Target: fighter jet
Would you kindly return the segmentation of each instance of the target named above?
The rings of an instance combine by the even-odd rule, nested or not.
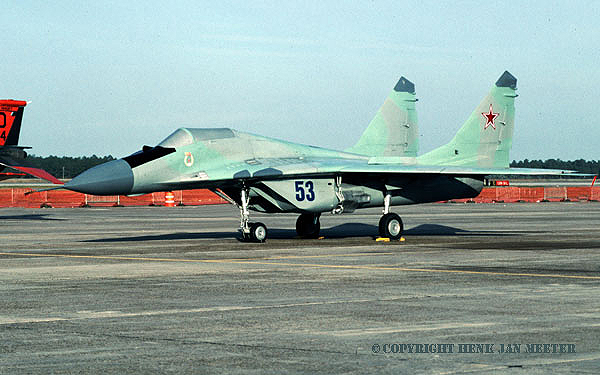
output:
[[[240,230],[244,240],[264,242],[268,236],[267,227],[261,222],[250,222],[250,210],[269,213],[299,213],[295,228],[300,237],[316,238],[320,231],[320,215],[326,211],[335,214],[350,213],[359,208],[383,207],[383,214],[379,222],[379,236],[397,240],[403,235],[403,222],[398,214],[390,212],[390,206],[422,203],[476,197],[482,189],[485,177],[492,174],[513,175],[563,174],[567,170],[509,169],[509,154],[513,133],[517,79],[508,72],[504,72],[451,141],[446,145],[418,157],[415,85],[405,78],[401,78],[356,144],[344,152],[284,141],[225,128],[179,128],[155,147],[147,146],[129,156],[94,167],[82,173],[64,185],[67,189],[95,195],[128,195],[185,189],[208,189],[240,208]]]
[[[55,184],[62,184],[62,182],[47,172],[41,169],[29,167],[22,163],[28,154],[23,150],[31,148],[26,146],[18,146],[18,142],[24,109],[28,102],[16,100],[8,99],[5,100],[0,100],[0,172],[6,167],[21,171],[33,176],[47,180]],[[24,175],[23,173],[9,173],[0,173],[0,180],[11,178]]]

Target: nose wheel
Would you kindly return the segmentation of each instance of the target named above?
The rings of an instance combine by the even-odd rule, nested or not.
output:
[[[255,242],[262,243],[266,241],[267,235],[268,233],[266,225],[260,222],[254,223],[249,223],[249,231],[250,232],[246,233],[242,230],[244,240],[251,242]]]

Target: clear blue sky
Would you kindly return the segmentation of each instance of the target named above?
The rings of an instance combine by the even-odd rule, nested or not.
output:
[[[145,144],[154,145],[178,127],[226,127],[324,147],[343,148],[353,145],[402,74],[417,85],[421,154],[448,141],[504,70],[508,70],[518,78],[515,137],[511,158],[599,159],[600,124],[597,115],[600,92],[600,2],[588,1],[553,2],[532,1],[517,5],[506,2],[371,1],[351,2],[304,1],[293,4],[278,2],[117,1],[71,2],[9,1],[2,4],[0,31],[3,37],[1,98],[28,99],[20,144],[33,146],[34,155],[101,155],[126,156]]]

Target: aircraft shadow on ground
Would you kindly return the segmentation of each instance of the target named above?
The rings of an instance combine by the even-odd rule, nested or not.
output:
[[[488,236],[507,236],[514,235],[511,233],[502,233],[495,231],[471,231],[453,227],[435,224],[423,224],[404,231],[404,235],[415,236],[479,236],[483,235]]]
[[[164,234],[127,237],[117,237],[86,240],[81,242],[130,242],[143,241],[166,240],[203,239],[224,239],[241,238],[239,232],[235,231],[224,232],[220,231],[218,232],[184,232]],[[407,229],[403,234],[407,236],[508,236],[513,234],[487,231],[470,231],[447,226],[432,224],[423,224],[413,228]],[[327,239],[332,238],[352,238],[369,237],[374,238],[378,236],[378,227],[374,225],[355,223],[349,223],[327,228],[321,229],[321,235]],[[295,229],[287,229],[269,228],[268,235],[270,239],[292,239],[297,237]]]
[[[471,231],[453,227],[435,224],[422,224],[404,231],[403,236],[479,236],[483,235],[488,236],[501,236],[512,235],[509,233],[499,233],[495,231]],[[327,238],[365,237],[366,236],[375,237],[379,236],[378,227],[374,225],[355,223],[348,223],[333,227],[324,229],[320,233]]]
[[[237,234],[233,232],[220,232],[202,233],[180,232],[176,233],[154,235],[150,235],[127,237],[122,237],[104,238],[89,240],[85,240],[80,242],[131,242],[146,241],[169,240],[201,239],[219,239],[234,238]]]
[[[29,220],[36,221],[34,220],[41,221],[63,221],[68,219],[58,218],[48,217],[48,215],[46,214],[26,214],[24,215],[23,215],[0,216],[0,221],[7,220]]]

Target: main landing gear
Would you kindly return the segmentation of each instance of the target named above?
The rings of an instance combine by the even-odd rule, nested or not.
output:
[[[242,235],[243,240],[251,242],[257,242],[261,243],[266,241],[267,235],[268,234],[266,225],[260,222],[252,223],[249,222],[249,212],[248,208],[249,198],[249,189],[244,187],[241,191],[241,200],[240,213],[241,219],[240,224],[240,228]]]
[[[320,214],[302,213],[298,218],[296,224],[296,230],[299,237],[306,238],[318,238],[320,230]]]
[[[250,215],[248,207],[250,198],[249,190],[246,186],[241,189],[241,204],[238,206],[240,210],[240,230],[244,241],[258,242],[261,243],[266,241],[268,234],[266,225],[260,222],[250,223],[249,218]],[[389,211],[391,203],[391,195],[385,192],[383,215],[379,222],[379,233],[381,237],[393,240],[398,240],[402,237],[403,229],[403,223],[399,215]],[[296,230],[299,237],[306,238],[318,238],[320,231],[320,213],[303,213],[298,218],[296,224]],[[219,189],[215,189],[216,193],[233,204],[238,204]]]
[[[401,238],[403,230],[403,223],[399,215],[389,212],[389,209],[391,201],[391,194],[386,194],[384,198],[384,208],[383,212],[384,214],[381,218],[379,222],[379,232],[380,236],[385,238],[389,238],[393,240],[398,240]]]

